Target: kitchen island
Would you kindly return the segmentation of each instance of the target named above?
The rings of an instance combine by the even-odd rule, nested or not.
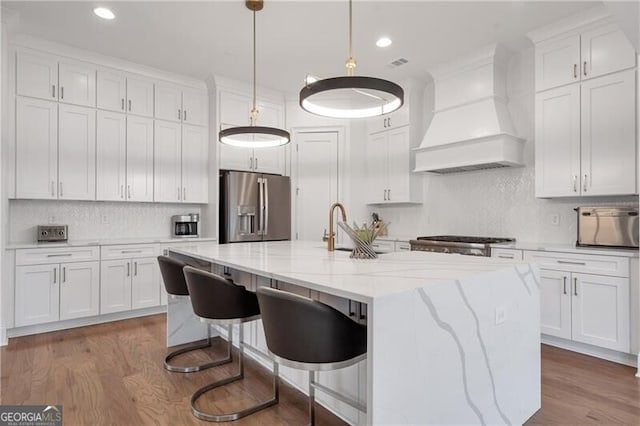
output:
[[[539,282],[537,269],[526,263],[492,258],[420,252],[403,252],[383,254],[377,259],[360,260],[350,259],[347,251],[328,252],[320,242],[287,242],[210,245],[170,251],[174,256],[187,257],[220,272],[237,272],[254,278],[240,284],[269,285],[287,290],[287,286],[305,289],[312,295],[328,295],[338,300],[348,300],[349,311],[357,302],[368,326],[368,349],[366,365],[361,374],[350,374],[351,379],[359,381],[367,408],[366,415],[351,417],[336,405],[331,408],[353,423],[380,424],[522,424],[541,407],[539,311]],[[175,341],[196,340],[190,329],[195,323],[183,301],[172,300],[168,307],[167,332]],[[264,345],[264,337],[253,335],[248,344]],[[305,385],[289,378],[294,384],[303,389]],[[261,333],[261,327],[255,327],[255,333]]]

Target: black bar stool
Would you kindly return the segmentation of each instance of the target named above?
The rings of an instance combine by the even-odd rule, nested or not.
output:
[[[332,307],[305,297],[267,287],[260,287],[257,292],[268,350],[273,359],[278,363],[293,368],[309,371],[309,417],[311,426],[315,424],[315,389],[320,390],[354,407],[362,412],[366,412],[366,406],[346,396],[338,393],[318,383],[315,379],[316,372],[340,369],[349,366],[366,359],[367,341],[367,327],[355,322]]]
[[[255,349],[245,345],[243,338],[243,323],[260,319],[260,311],[256,294],[218,275],[187,266],[183,269],[194,312],[204,322],[215,325],[239,325],[239,372],[232,376],[209,384],[199,389],[191,397],[191,408],[194,416],[203,420],[218,422],[232,421],[242,418],[278,403],[279,398],[278,375],[278,365],[273,361],[273,397],[241,411],[225,414],[206,413],[196,408],[197,400],[208,391],[244,378],[244,350],[248,349],[263,357],[268,358],[268,356]]]
[[[158,262],[166,291],[170,297],[177,298],[189,298],[189,293],[184,276],[183,269],[186,264],[178,260],[165,256],[158,256]],[[231,332],[230,326],[228,329],[229,337],[228,341],[227,356],[223,359],[192,366],[176,366],[169,363],[172,359],[182,354],[196,350],[203,349],[211,346],[211,331],[209,326],[207,340],[203,343],[199,343],[191,344],[167,354],[164,360],[164,366],[168,371],[184,373],[196,372],[224,364],[232,362],[231,347],[232,349]]]

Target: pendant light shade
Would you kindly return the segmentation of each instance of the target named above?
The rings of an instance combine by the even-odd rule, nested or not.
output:
[[[343,76],[316,80],[312,82],[307,82],[300,92],[299,103],[304,110],[313,114],[330,118],[366,118],[378,116],[390,113],[400,108],[404,102],[404,91],[399,85],[387,80],[372,77],[354,76],[356,64],[352,54],[352,0],[349,0],[349,58],[346,63],[347,75]]]
[[[251,126],[246,126],[230,127],[219,132],[219,142],[236,147],[251,148],[264,148],[275,147],[285,145],[290,142],[290,134],[285,130],[277,128],[256,125],[259,114],[257,107],[256,96],[256,26],[255,13],[263,8],[263,0],[245,0],[246,7],[253,12],[253,107],[250,113]]]

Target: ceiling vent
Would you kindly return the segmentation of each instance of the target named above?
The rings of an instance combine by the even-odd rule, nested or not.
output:
[[[399,58],[386,65],[390,68],[393,68],[401,66],[407,64],[409,61],[405,58]]]

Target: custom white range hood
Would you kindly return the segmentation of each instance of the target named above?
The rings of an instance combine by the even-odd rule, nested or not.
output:
[[[523,166],[523,156],[524,140],[516,136],[507,107],[506,85],[507,53],[501,45],[490,45],[455,62],[443,65],[432,72],[435,89],[435,105],[434,116],[420,146],[415,149],[415,170],[442,174],[485,169],[516,166]]]

